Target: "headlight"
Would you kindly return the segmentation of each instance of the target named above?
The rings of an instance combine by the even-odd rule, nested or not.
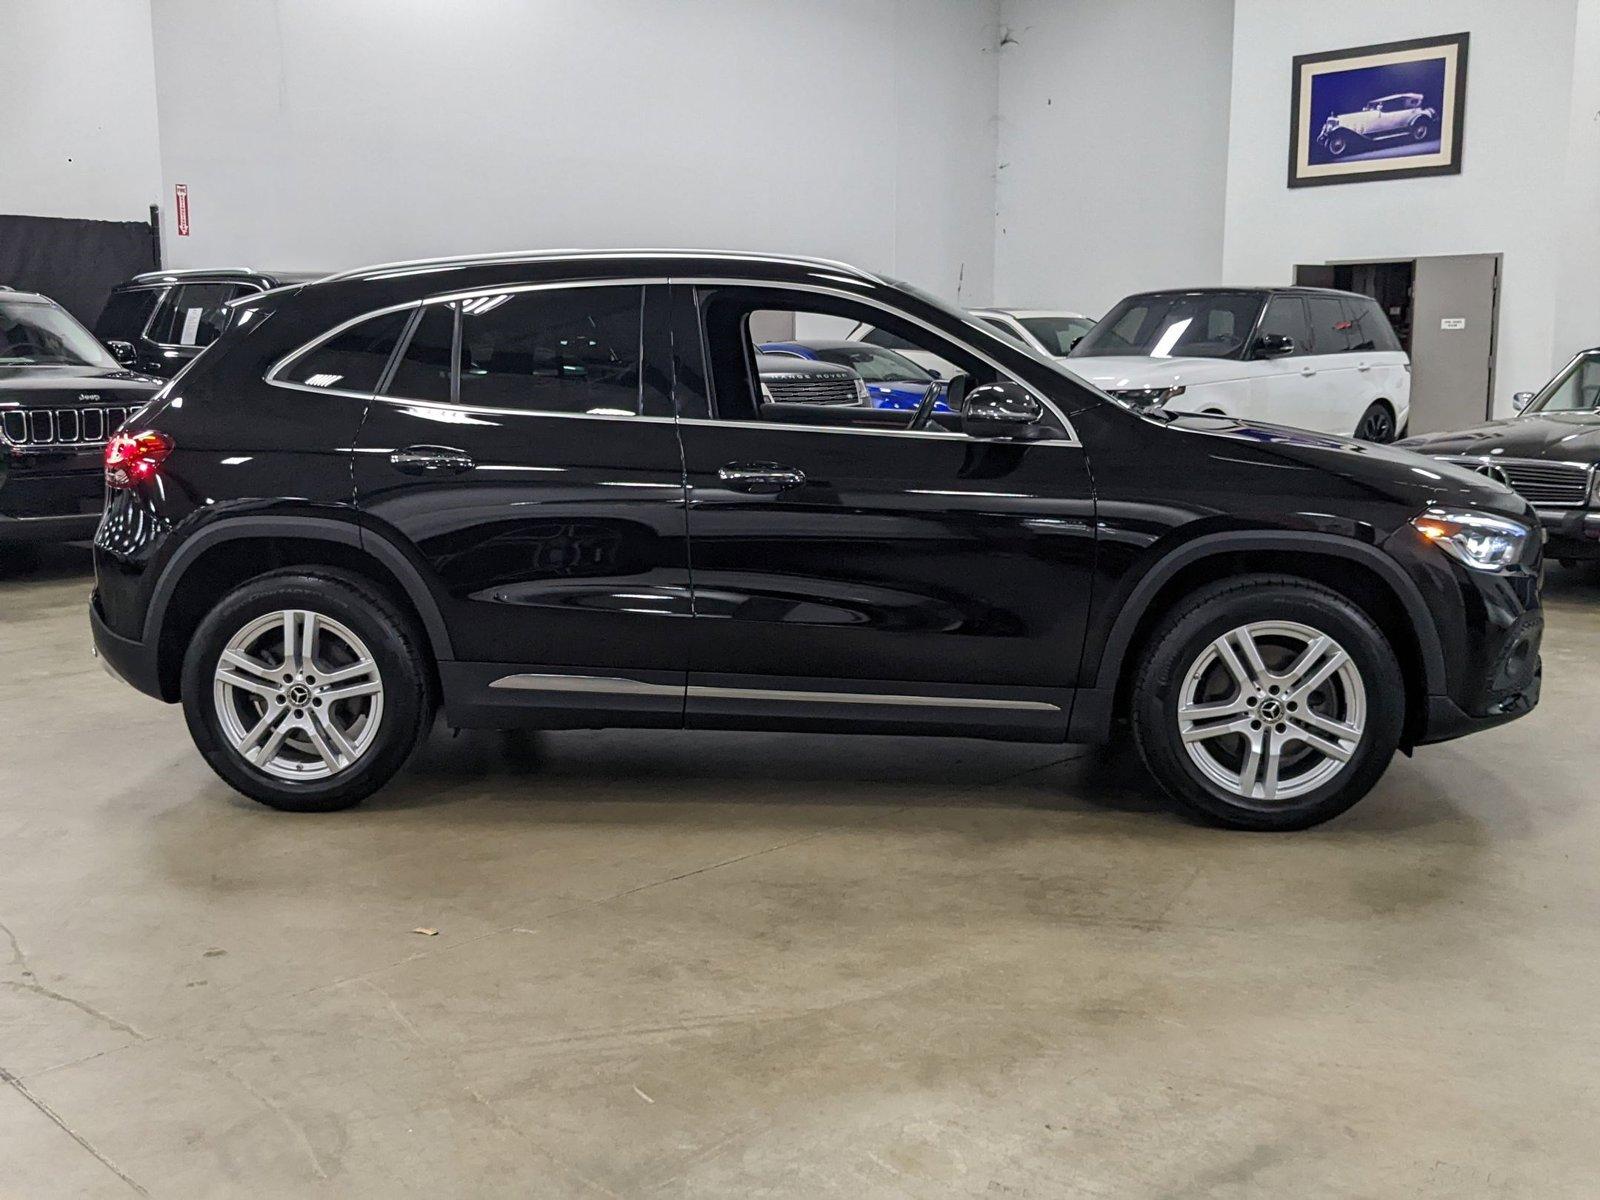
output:
[[[855,391],[858,401],[864,404],[870,403],[870,394],[864,379],[858,376],[855,380]]]
[[[1157,407],[1171,399],[1181,395],[1187,390],[1183,385],[1167,388],[1143,388],[1110,390],[1109,394],[1137,407]]]
[[[1531,532],[1528,528],[1512,520],[1474,511],[1431,508],[1412,520],[1412,525],[1425,537],[1469,567],[1486,571],[1500,571],[1519,562]]]
[[[1600,465],[1595,465],[1591,470],[1590,505],[1595,506],[1600,506]]]

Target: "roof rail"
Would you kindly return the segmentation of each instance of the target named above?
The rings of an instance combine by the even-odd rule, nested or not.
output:
[[[642,257],[724,258],[822,267],[876,282],[876,277],[858,267],[835,260],[810,256],[766,253],[752,251],[673,248],[585,249],[571,248],[473,254],[397,261],[352,268],[325,276],[316,282],[332,282],[392,271],[419,271],[434,267],[510,264],[524,262]]]
[[[161,269],[143,272],[133,276],[130,282],[137,282],[203,275],[256,275],[261,274],[255,268],[245,266],[235,267],[170,269]]]

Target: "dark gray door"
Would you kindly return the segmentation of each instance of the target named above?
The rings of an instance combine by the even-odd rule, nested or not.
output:
[[[1411,353],[1412,375],[1410,433],[1418,434],[1456,429],[1480,422],[1491,414],[1498,287],[1499,254],[1418,257],[1414,285],[1414,314]]]

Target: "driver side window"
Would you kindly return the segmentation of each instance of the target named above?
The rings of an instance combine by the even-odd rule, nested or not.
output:
[[[708,360],[710,391],[717,419],[884,431],[960,431],[959,402],[966,389],[998,379],[996,369],[964,348],[894,313],[843,297],[763,286],[700,288],[697,297]],[[792,335],[778,342],[763,337],[763,330],[792,329]]]

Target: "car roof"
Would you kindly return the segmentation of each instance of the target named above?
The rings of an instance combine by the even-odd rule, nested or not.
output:
[[[1370,103],[1380,102],[1385,100],[1398,99],[1412,99],[1410,98],[1423,99],[1422,94],[1413,92],[1407,93],[1397,93],[1374,98]]]
[[[1219,294],[1281,294],[1326,295],[1364,299],[1372,299],[1361,293],[1340,289],[1317,287],[1305,285],[1266,285],[1262,286],[1211,286],[1186,288],[1156,289],[1130,294],[1124,300],[1155,296]]]
[[[10,301],[22,301],[28,303],[40,303],[60,308],[60,304],[49,297],[39,293],[25,292],[9,287],[0,287],[0,292],[4,292],[0,298]]]
[[[782,268],[823,269],[850,277],[853,281],[874,283],[883,282],[879,277],[843,262],[817,257],[746,251],[679,248],[631,249],[572,249],[530,250],[408,260],[378,264],[337,272],[313,281],[318,284],[354,280],[373,280],[392,275],[420,274],[431,271],[477,266],[513,266],[521,264],[570,263],[576,265],[638,260],[666,263],[695,261],[698,269],[720,263],[746,268],[753,264]]]

